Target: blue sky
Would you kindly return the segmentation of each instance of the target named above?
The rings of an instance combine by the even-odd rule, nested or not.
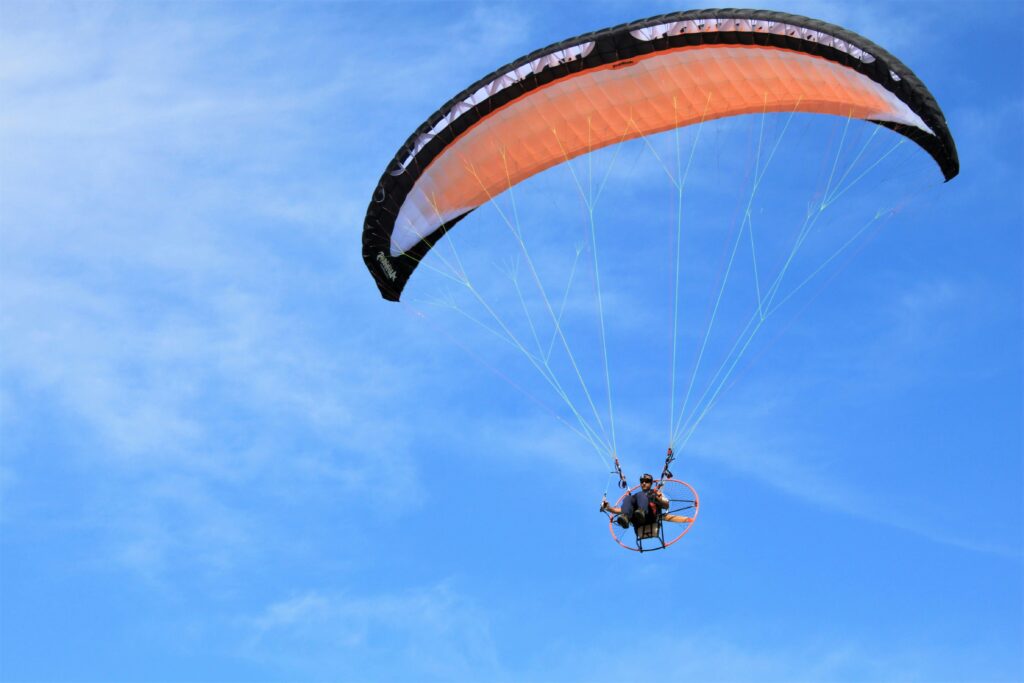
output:
[[[844,25],[894,52],[931,87],[958,143],[963,173],[942,186],[923,163],[910,174],[927,188],[773,321],[689,442],[674,471],[701,492],[701,516],[688,537],[667,551],[640,555],[615,547],[597,507],[609,473],[594,449],[553,417],[566,414],[508,346],[427,305],[443,289],[426,274],[405,307],[381,301],[362,263],[359,233],[378,176],[408,134],[449,97],[501,64],[568,36],[686,7],[661,3],[24,3],[0,3],[0,662],[0,679],[12,681],[627,680],[648,663],[662,680],[1013,681],[1024,679],[1024,473],[1022,469],[1022,225],[1024,74],[1016,57],[1024,14],[1019,4],[780,2],[772,7]],[[598,157],[613,180],[598,240],[608,319],[619,453],[629,479],[660,466],[666,439],[666,297],[651,297],[631,269],[665,241],[628,254],[615,227],[670,221],[663,169],[643,145],[631,146],[629,163]],[[527,226],[580,209],[564,168],[514,195]],[[484,272],[504,263],[498,212],[485,206],[452,234]],[[729,156],[702,148],[688,191],[705,199],[737,179]],[[737,142],[748,155],[756,120],[708,128],[719,150]],[[566,251],[542,246],[546,232],[533,232],[540,268],[564,274]],[[596,396],[605,391],[593,337],[580,340]],[[889,206],[858,188],[849,199],[860,216]],[[509,278],[480,279],[510,311]],[[704,328],[687,326],[680,337],[689,357]],[[674,138],[660,137],[651,147],[673,151]]]

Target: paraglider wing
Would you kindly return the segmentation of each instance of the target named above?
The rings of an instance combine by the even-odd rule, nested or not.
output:
[[[838,26],[800,16],[768,11],[711,9],[668,14],[572,38],[530,54],[491,73],[451,99],[415,131],[398,152],[380,180],[369,205],[363,231],[363,258],[383,297],[397,302],[412,272],[434,244],[465,215],[517,183],[545,169],[604,146],[698,122],[746,113],[799,111],[862,119],[888,127],[912,140],[934,158],[947,181],[960,171],[956,149],[943,114],[927,88],[905,65],[874,43]]]

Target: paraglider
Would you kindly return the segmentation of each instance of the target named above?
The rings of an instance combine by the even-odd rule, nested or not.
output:
[[[384,300],[399,301],[413,273],[445,235],[477,208],[542,171],[612,145],[717,119],[770,112],[823,114],[870,122],[905,137],[930,156],[947,182],[959,173],[958,153],[942,112],[926,86],[907,66],[875,43],[842,27],[801,16],[763,10],[709,9],[666,14],[570,38],[531,53],[493,71],[452,97],[411,134],[381,176],[367,210],[362,237],[364,261]],[[671,440],[663,476],[642,480],[641,489],[630,489],[613,505],[602,505],[619,544],[640,551],[668,547],[688,531],[697,515],[698,499],[691,486],[675,479],[667,467],[674,457]],[[650,491],[651,517],[634,521],[631,516],[636,491]],[[613,436],[608,451],[623,489],[626,480],[618,463]],[[635,530],[636,545],[623,543],[615,528]],[[581,431],[590,440],[598,438],[581,420]],[[767,317],[762,299],[759,291],[758,304],[761,322]],[[678,526],[665,539],[665,522]],[[551,311],[556,334],[561,334],[558,317]],[[531,361],[545,375],[543,363]]]

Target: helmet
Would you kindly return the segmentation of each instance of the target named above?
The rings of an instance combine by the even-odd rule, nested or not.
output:
[[[640,482],[642,483],[646,482],[653,483],[654,479],[654,477],[649,473],[644,473],[640,478]]]

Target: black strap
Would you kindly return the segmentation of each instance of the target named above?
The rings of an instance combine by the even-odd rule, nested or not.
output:
[[[626,478],[622,470],[617,456],[615,456],[614,459],[615,472],[612,473],[618,473],[619,481],[618,485],[620,489],[628,489],[628,484]]]
[[[675,457],[672,447],[670,445],[667,450],[667,454],[663,470],[661,474],[661,480],[671,479],[673,478],[673,474],[670,469],[670,464],[674,461]]]

